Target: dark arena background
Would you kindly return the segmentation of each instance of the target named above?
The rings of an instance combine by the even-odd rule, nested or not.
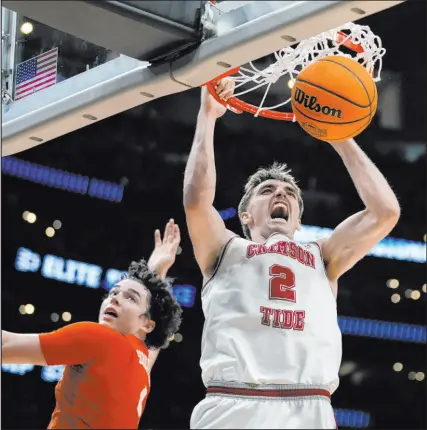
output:
[[[183,173],[192,142],[200,96],[200,88],[156,100],[18,154],[2,158],[2,329],[15,332],[32,333],[50,331],[76,321],[96,321],[101,299],[133,258],[148,257],[153,247],[153,232],[173,217],[182,229],[182,243],[171,275],[176,278],[174,291],[184,308],[184,320],[179,335],[167,351],[161,353],[152,373],[153,386],[139,427],[144,428],[188,428],[192,408],[205,396],[199,366],[201,335],[204,321],[200,298],[201,277],[194,258],[185,223],[182,200]],[[360,21],[380,36],[386,50],[382,78],[378,85],[380,106],[371,126],[356,140],[386,176],[398,196],[403,214],[393,233],[340,280],[338,301],[339,323],[344,336],[340,386],[332,398],[340,428],[411,429],[426,428],[426,254],[426,73],[426,3],[407,2]],[[301,241],[323,234],[363,206],[339,157],[328,144],[311,138],[296,124],[228,113],[216,124],[215,147],[218,182],[215,203],[230,230],[241,233],[236,211],[245,180],[257,167],[284,160],[291,167],[303,191],[305,203]],[[2,428],[46,428],[54,405],[54,388],[63,368],[2,364]],[[19,23],[32,22],[34,31],[22,36],[17,64],[59,44],[58,81],[67,79],[115,55],[88,43],[80,45],[67,35],[22,16]]]

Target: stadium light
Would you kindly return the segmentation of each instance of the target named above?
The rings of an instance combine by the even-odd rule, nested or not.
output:
[[[418,381],[423,381],[425,377],[425,374],[422,372],[417,372],[415,376],[415,379]]]
[[[416,372],[412,371],[410,373],[409,371],[408,378],[410,380],[415,380],[416,374]]]
[[[71,313],[67,312],[63,312],[62,317],[63,320],[67,322],[71,320],[72,316]]]
[[[399,362],[395,362],[393,366],[393,370],[396,372],[398,372],[402,371],[403,367],[403,364]]]
[[[395,279],[389,279],[386,284],[388,288],[395,289],[399,287],[399,280]]]
[[[35,310],[35,308],[32,304],[28,304],[26,305],[25,306],[25,313],[31,315],[29,314],[33,314]]]
[[[30,22],[25,22],[21,25],[20,30],[21,32],[26,35],[30,34],[34,29],[34,27],[32,23]]]
[[[31,212],[30,212],[27,214],[26,221],[31,224],[35,223],[35,222],[37,218],[35,214]]]
[[[55,235],[55,232],[54,228],[50,227],[46,228],[45,232],[46,236],[51,238],[52,237]]]
[[[391,296],[391,301],[396,304],[397,303],[401,300],[401,298],[399,294],[396,293]]]
[[[418,290],[413,290],[410,297],[414,300],[418,300],[421,296],[421,292]]]
[[[405,293],[405,297],[407,298],[411,298],[412,292],[413,292],[412,289],[406,289],[404,295]]]

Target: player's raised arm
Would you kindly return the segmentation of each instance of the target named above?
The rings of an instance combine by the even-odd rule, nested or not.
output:
[[[335,281],[368,253],[371,248],[388,234],[396,224],[400,216],[400,209],[398,201],[392,189],[383,175],[353,139],[342,142],[331,143],[332,146],[341,157],[351,177],[359,195],[366,208],[351,216],[336,227],[331,236],[320,242],[327,269],[328,276],[331,281]]]
[[[214,269],[217,259],[224,244],[231,235],[226,229],[224,222],[213,206],[216,187],[216,173],[214,153],[214,131],[216,120],[226,112],[226,108],[214,100],[205,87],[202,87],[201,106],[198,116],[195,135],[185,171],[184,180],[184,205],[189,233],[193,246],[196,259],[204,276],[209,277]],[[217,92],[220,97],[227,99],[232,95],[234,82],[224,79],[218,82]]]
[[[52,332],[40,334],[21,334],[2,331],[2,362],[16,364],[53,365],[70,365],[101,361],[109,358],[119,343],[124,337],[119,333],[111,329],[92,322],[82,322],[68,325]]]
[[[161,236],[160,230],[155,230],[154,237],[154,249],[147,263],[149,269],[156,272],[161,280],[165,280],[166,277],[169,270],[175,262],[178,247],[181,239],[179,226],[171,218],[165,227],[163,238]]]
[[[155,230],[154,237],[154,249],[148,261],[148,268],[157,273],[160,279],[165,280],[169,269],[174,263],[176,258],[177,250],[181,240],[179,227],[171,218],[165,227],[163,238],[161,236],[160,230]],[[148,371],[150,372],[159,354],[160,349],[149,349],[149,358]]]

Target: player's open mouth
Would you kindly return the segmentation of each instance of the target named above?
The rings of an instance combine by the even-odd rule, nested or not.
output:
[[[272,220],[278,219],[282,219],[286,221],[288,220],[289,216],[288,211],[286,206],[281,204],[278,204],[274,206],[272,211],[270,215]]]
[[[113,308],[109,307],[107,307],[104,312],[104,317],[106,316],[114,318],[117,318],[118,316],[116,312]]]

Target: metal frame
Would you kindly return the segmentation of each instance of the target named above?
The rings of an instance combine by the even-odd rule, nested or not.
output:
[[[200,42],[200,36],[197,30],[118,1],[63,1],[60,7],[52,7],[51,0],[3,0],[3,6],[52,27],[96,45],[106,48],[114,52],[124,54],[147,62],[153,57],[158,56],[160,52],[193,42]],[[192,6],[197,7],[199,2]]]
[[[197,50],[169,64],[148,68],[146,63],[123,56],[43,91],[43,97],[36,93],[11,106],[10,110],[3,117],[2,155],[10,155],[32,147],[154,99],[202,85],[232,67],[244,64],[318,33],[328,30],[349,21],[354,21],[401,3],[403,1],[323,1],[275,2],[276,6],[268,13],[261,3],[257,19],[255,2],[233,11],[238,21],[236,28],[230,21],[227,26],[230,30],[203,42]],[[224,14],[218,21],[219,26],[221,19],[231,19]],[[360,10],[365,12],[362,16]]]
[[[7,93],[11,101],[13,100],[13,86],[15,73],[14,69],[16,46],[17,24],[17,13],[6,9],[2,7],[2,49],[1,55],[2,57],[1,61],[2,79],[2,96],[3,94],[3,89],[7,86],[8,90]],[[5,109],[9,109],[9,103]]]

